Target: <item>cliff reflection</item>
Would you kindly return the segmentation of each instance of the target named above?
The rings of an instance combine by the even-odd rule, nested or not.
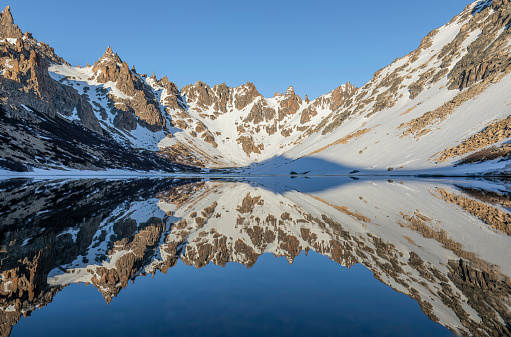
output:
[[[0,183],[1,262],[0,309],[1,335],[8,336],[20,317],[50,303],[54,295],[71,283],[93,284],[109,302],[139,276],[159,272],[167,273],[179,260],[199,268],[211,263],[222,266],[230,262],[240,263],[250,268],[265,253],[283,256],[291,263],[303,251],[313,250],[348,268],[359,263],[370,269],[378,280],[416,300],[429,318],[460,334],[482,336],[511,336],[511,266],[509,259],[511,248],[508,186],[502,182],[458,181],[454,182],[413,180],[404,182],[363,180],[343,183],[324,191],[307,192],[306,185],[316,182],[300,180],[273,181],[265,180],[244,181],[165,179],[134,179],[136,180],[10,181]]]

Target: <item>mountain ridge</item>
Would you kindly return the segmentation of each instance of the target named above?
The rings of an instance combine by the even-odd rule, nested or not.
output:
[[[507,115],[502,105],[492,111],[484,108],[485,119],[471,111],[493,91],[508,84],[511,67],[509,29],[510,0],[474,1],[447,24],[430,32],[415,50],[375,73],[372,79],[360,88],[347,83],[312,101],[297,95],[291,85],[284,94],[277,93],[271,98],[264,98],[251,81],[236,87],[228,87],[225,83],[210,86],[201,81],[179,88],[166,77],[159,79],[154,75],[140,74],[109,47],[93,66],[73,67],[57,56],[52,48],[37,41],[16,27],[8,6],[1,14],[1,32],[3,38],[2,107],[12,116],[25,115],[34,109],[54,118],[59,115],[102,136],[111,138],[123,148],[151,152],[164,160],[188,166],[212,169],[223,168],[244,168],[254,172],[275,173],[305,172],[347,174],[354,171],[369,172],[402,170],[417,171],[453,172],[454,167],[470,162],[470,169],[461,172],[507,172],[508,146],[504,144],[511,136],[505,127],[497,141],[480,131],[488,127],[501,128]],[[57,157],[54,164],[28,163],[32,167],[54,168],[65,166]],[[452,131],[461,115],[467,116],[463,127]],[[15,153],[9,161],[26,155],[11,146],[8,150]],[[311,166],[309,162],[326,162],[325,167]],[[495,104],[505,104],[503,97],[495,97]],[[400,156],[393,149],[404,149],[406,153]],[[431,135],[440,135],[436,141],[431,140]],[[17,93],[19,89],[26,92],[22,97]],[[492,165],[474,165],[487,161]],[[473,161],[469,156],[480,158]]]

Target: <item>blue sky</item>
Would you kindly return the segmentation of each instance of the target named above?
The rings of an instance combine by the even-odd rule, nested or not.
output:
[[[154,70],[158,78],[166,76],[180,87],[200,80],[211,85],[225,82],[230,86],[237,86],[248,81],[253,82],[264,96],[273,96],[275,91],[283,92],[292,84],[299,95],[313,98],[326,93],[349,81],[361,87],[376,71],[416,48],[428,32],[446,23],[472,1],[466,0],[430,0],[426,1],[394,0],[390,1],[372,0],[361,1],[331,0],[256,1],[198,0],[178,1],[170,0],[132,1],[68,1],[15,0],[2,2],[11,6],[15,21],[23,31],[32,31],[34,37],[51,45],[58,54],[74,65],[92,64],[102,55],[108,45],[139,72],[151,74]]]

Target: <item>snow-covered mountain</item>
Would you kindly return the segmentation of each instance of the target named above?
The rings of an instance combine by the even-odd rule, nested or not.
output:
[[[93,284],[109,303],[138,277],[159,272],[169,273],[179,260],[199,269],[211,263],[222,266],[233,262],[252,267],[264,253],[284,257],[291,263],[302,252],[315,251],[347,268],[359,263],[370,270],[378,280],[414,299],[429,318],[460,334],[477,336],[510,335],[511,266],[506,252],[511,251],[508,185],[501,182],[477,181],[376,180],[277,178],[273,180],[237,181],[200,180],[133,180],[129,181],[79,180],[47,182],[35,181],[26,183],[15,181],[0,186],[4,199],[0,201],[0,216],[3,224],[1,240],[0,319],[3,336],[7,336],[20,317],[48,304],[56,293],[73,283]],[[8,208],[14,200],[25,207]]]
[[[55,54],[52,48],[21,31],[14,23],[8,7],[2,12],[0,20],[0,72],[3,139],[10,139],[1,145],[2,167],[13,170],[43,167],[102,168],[95,158],[107,159],[114,150],[105,155],[105,145],[87,144],[86,139],[99,139],[131,155],[153,156],[171,162],[205,168],[248,168],[258,173],[327,173],[331,174],[392,172],[392,174],[506,172],[510,133],[508,129],[511,79],[510,0],[505,0],[474,1],[447,24],[429,33],[416,50],[378,71],[370,81],[359,89],[348,83],[312,101],[297,96],[292,88],[271,98],[264,98],[251,82],[232,89],[223,84],[211,87],[201,81],[180,89],[166,77],[159,79],[138,73],[109,48],[101,58],[92,65],[73,67]],[[64,148],[67,141],[84,148],[79,155]],[[126,159],[120,159],[114,167],[129,167]],[[56,139],[60,145],[52,147]],[[60,132],[62,128],[73,129]]]

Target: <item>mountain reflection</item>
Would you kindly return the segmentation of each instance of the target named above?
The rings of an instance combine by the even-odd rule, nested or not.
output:
[[[0,292],[0,334],[7,337],[20,318],[50,303],[54,295],[73,282],[91,284],[100,291],[108,303],[138,276],[160,272],[166,273],[179,261],[200,268],[211,263],[222,266],[234,261],[251,268],[261,255],[267,253],[285,257],[291,263],[303,251],[313,250],[348,268],[359,263],[373,272],[375,278],[414,299],[430,319],[443,325],[457,334],[483,336],[510,336],[511,310],[511,237],[511,228],[509,186],[503,181],[443,181],[340,180],[337,184],[325,183],[325,178],[291,179],[273,180],[134,179],[130,180],[75,180],[51,181],[13,180],[0,182],[1,279]],[[330,186],[324,189],[310,188],[320,185]]]

